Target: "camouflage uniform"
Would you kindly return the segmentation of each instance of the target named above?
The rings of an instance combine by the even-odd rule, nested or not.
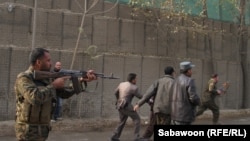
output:
[[[204,92],[202,96],[202,103],[199,107],[196,115],[197,116],[201,115],[206,109],[210,109],[212,111],[213,115],[213,124],[217,124],[219,119],[219,106],[215,103],[215,99],[218,94],[215,80],[211,78],[208,82],[208,84],[205,91]]]
[[[71,89],[63,89],[57,90],[52,87],[50,80],[34,80],[33,75],[33,69],[31,66],[27,71],[20,73],[17,77],[15,85],[16,103],[16,118],[15,129],[17,140],[22,141],[45,141],[48,137],[51,128],[50,124],[52,107],[52,100],[56,95],[63,98],[67,98],[71,97],[75,92]]]

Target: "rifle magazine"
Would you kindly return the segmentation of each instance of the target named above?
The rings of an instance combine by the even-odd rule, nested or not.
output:
[[[73,84],[73,88],[76,94],[78,94],[82,92],[83,90],[83,88],[79,80],[78,81],[78,77],[72,77],[71,79]]]

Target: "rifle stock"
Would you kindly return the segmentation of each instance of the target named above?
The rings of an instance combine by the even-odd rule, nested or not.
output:
[[[58,72],[39,71],[35,70],[33,74],[33,76],[35,80],[39,80],[53,78],[55,79],[56,78],[68,76],[71,78],[73,85],[73,87],[76,93],[78,94],[83,91],[84,91],[82,85],[78,79],[78,77],[82,77],[85,78],[87,77],[87,73],[86,71],[70,70],[65,70],[63,69]],[[106,79],[120,79],[118,78],[113,76],[112,72],[111,75],[112,76],[104,76],[104,74],[100,73],[94,73],[95,76],[98,77]],[[84,81],[85,88],[87,87],[87,83],[85,82]]]

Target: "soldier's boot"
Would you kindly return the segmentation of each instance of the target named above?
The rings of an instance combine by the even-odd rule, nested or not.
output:
[[[219,120],[219,113],[215,112],[213,114],[213,124],[215,125],[219,125],[222,124],[218,122]]]

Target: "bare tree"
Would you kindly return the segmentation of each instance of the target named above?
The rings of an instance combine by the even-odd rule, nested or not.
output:
[[[76,43],[73,55],[71,64],[70,69],[73,69],[74,64],[77,51],[79,46],[79,42],[81,38],[81,34],[85,31],[84,30],[83,26],[85,21],[86,16],[93,16],[98,14],[102,14],[110,11],[118,5],[119,0],[116,0],[116,1],[113,6],[109,9],[105,11],[101,12],[91,13],[91,14],[89,13],[91,9],[92,10],[101,0],[93,0],[91,4],[90,3],[90,7],[87,7],[88,4],[89,6],[89,0],[85,0],[84,3],[84,8],[79,4],[78,0],[75,0],[75,1],[82,10],[83,11],[82,16],[81,24],[80,25],[78,34]]]
[[[113,6],[109,9],[105,11],[101,12],[91,13],[89,12],[102,0],[93,0],[92,3],[89,3],[89,0],[85,0],[84,3],[84,7],[82,7],[78,1],[79,0],[75,0],[75,1],[79,7],[80,7],[83,12],[82,14],[82,18],[78,33],[77,39],[74,51],[72,58],[72,60],[71,64],[70,69],[73,69],[74,64],[77,51],[78,51],[79,44],[81,37],[82,33],[84,32],[84,28],[83,28],[86,16],[93,16],[98,14],[102,14],[108,12],[114,8],[118,5],[119,0],[116,0],[116,1]],[[89,65],[93,66],[93,59],[94,59],[99,56],[96,53],[97,46],[93,45],[92,45],[88,47],[88,49],[84,52],[86,53],[90,56],[91,62],[91,64]],[[79,105],[78,112],[78,116],[81,117],[82,107],[82,100],[83,94],[81,94],[80,100],[78,104]],[[72,104],[72,101],[67,101],[71,104],[70,105]],[[90,5],[90,7],[86,7],[89,5]],[[71,108],[71,106],[69,107]],[[69,110],[71,111],[73,110]]]

